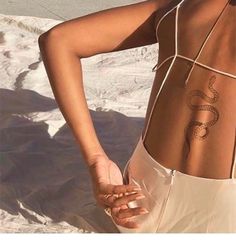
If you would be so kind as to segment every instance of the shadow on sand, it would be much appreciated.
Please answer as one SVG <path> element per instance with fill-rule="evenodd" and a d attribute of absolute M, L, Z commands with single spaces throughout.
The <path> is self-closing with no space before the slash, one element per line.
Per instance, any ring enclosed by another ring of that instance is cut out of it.
<path fill-rule="evenodd" d="M 26 115 L 33 112 L 47 112 L 57 108 L 57 103 L 52 99 L 41 95 L 33 91 L 21 89 L 14 91 L 6 89 L 0 89 L 0 192 L 1 196 L 0 203 L 0 208 L 13 215 L 20 214 L 30 222 L 44 224 L 41 218 L 45 216 L 50 218 L 55 224 L 64 221 L 73 226 L 86 231 L 103 232 L 118 232 L 116 228 L 110 219 L 96 203 L 93 196 L 92 187 L 88 171 L 79 149 L 78 145 L 75 141 L 70 129 L 67 124 L 60 128 L 58 132 L 52 137 L 48 134 L 48 126 L 44 121 L 38 122 L 34 122 Z M 90 110 L 96 131 L 103 147 L 110 158 L 117 163 L 122 171 L 131 154 L 140 134 L 144 122 L 144 118 L 133 118 L 114 111 L 103 112 L 94 111 Z"/>

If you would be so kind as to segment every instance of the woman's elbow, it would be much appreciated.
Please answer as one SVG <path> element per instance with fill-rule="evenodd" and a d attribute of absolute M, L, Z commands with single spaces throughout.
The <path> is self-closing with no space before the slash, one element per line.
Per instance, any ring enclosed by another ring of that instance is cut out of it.
<path fill-rule="evenodd" d="M 41 34 L 38 38 L 38 44 L 41 50 L 51 45 L 55 46 L 58 45 L 65 45 L 66 42 L 66 38 L 61 29 L 54 27 L 47 31 Z"/>

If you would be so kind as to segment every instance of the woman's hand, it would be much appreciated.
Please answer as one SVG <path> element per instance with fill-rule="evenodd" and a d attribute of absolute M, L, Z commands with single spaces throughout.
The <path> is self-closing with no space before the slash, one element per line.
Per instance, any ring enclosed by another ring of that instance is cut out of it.
<path fill-rule="evenodd" d="M 111 209 L 111 215 L 115 222 L 117 224 L 124 227 L 131 228 L 137 228 L 138 224 L 132 221 L 131 218 L 138 215 L 143 214 L 148 212 L 146 209 L 141 207 L 131 208 L 128 207 L 128 203 L 131 201 L 144 198 L 139 187 L 131 184 L 123 185 L 123 179 L 122 174 L 118 166 L 112 161 L 107 157 L 103 155 L 98 155 L 93 159 L 92 164 L 89 165 L 89 170 L 91 175 L 93 187 L 94 194 L 97 202 L 101 207 L 105 208 L 110 207 Z"/>

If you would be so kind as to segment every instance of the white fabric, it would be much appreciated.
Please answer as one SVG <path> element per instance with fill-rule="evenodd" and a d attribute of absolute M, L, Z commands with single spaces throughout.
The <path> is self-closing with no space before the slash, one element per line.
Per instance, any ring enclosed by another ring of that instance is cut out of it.
<path fill-rule="evenodd" d="M 133 207 L 140 206 L 144 207 L 150 211 L 148 214 L 140 215 L 131 218 L 142 226 L 137 229 L 131 229 L 115 224 L 121 233 L 129 233 L 134 232 L 138 233 L 173 232 L 199 232 L 203 233 L 210 232 L 236 232 L 236 179 L 213 179 L 194 176 L 166 168 L 152 158 L 144 147 L 142 137 L 140 137 L 137 145 L 130 159 L 127 163 L 123 174 L 126 182 L 140 186 L 145 196 L 145 199 L 130 202 L 128 206 Z M 114 224 L 114 220 L 111 218 Z"/>

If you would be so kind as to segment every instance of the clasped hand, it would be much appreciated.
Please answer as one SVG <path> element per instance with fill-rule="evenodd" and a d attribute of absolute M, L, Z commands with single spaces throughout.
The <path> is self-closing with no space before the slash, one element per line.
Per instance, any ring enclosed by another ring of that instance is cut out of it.
<path fill-rule="evenodd" d="M 138 228 L 139 226 L 136 222 L 132 221 L 132 217 L 148 213 L 147 209 L 143 207 L 139 207 L 131 208 L 128 205 L 129 202 L 140 199 L 144 199 L 146 197 L 142 194 L 142 190 L 138 186 L 129 184 L 123 184 L 123 179 L 122 174 L 118 166 L 111 160 L 105 156 L 101 155 L 94 158 L 93 163 L 89 167 L 89 171 L 91 175 L 94 195 L 97 202 L 102 208 L 110 208 L 111 215 L 116 224 L 128 228 Z"/>

